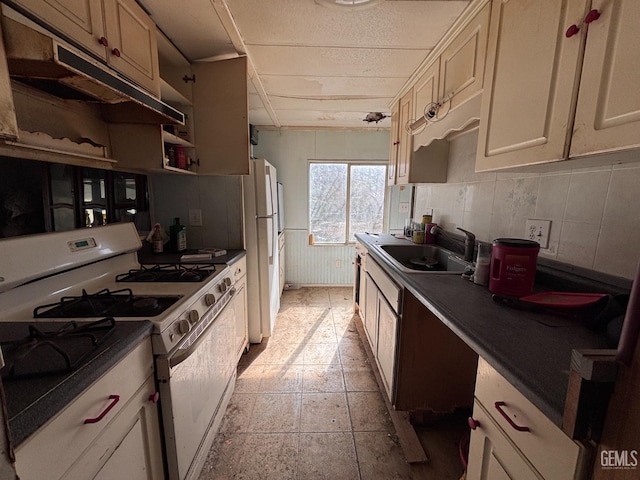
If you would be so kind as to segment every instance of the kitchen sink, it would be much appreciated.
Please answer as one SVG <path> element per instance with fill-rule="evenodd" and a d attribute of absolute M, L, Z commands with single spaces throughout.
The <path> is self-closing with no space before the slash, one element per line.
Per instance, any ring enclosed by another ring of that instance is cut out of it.
<path fill-rule="evenodd" d="M 454 252 L 435 245 L 409 244 L 404 245 L 392 244 L 387 245 L 379 244 L 374 246 L 382 256 L 404 273 L 439 274 L 461 274 L 471 263 L 465 261 Z"/>

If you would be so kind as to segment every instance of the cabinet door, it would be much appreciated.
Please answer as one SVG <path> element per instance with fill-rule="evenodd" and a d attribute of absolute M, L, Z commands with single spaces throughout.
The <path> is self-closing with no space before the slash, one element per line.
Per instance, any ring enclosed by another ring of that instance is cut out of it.
<path fill-rule="evenodd" d="M 236 291 L 233 302 L 234 302 L 235 328 L 235 343 L 238 360 L 241 355 L 247 343 L 248 336 L 247 313 L 246 277 L 243 277 L 242 280 L 235 285 Z"/>
<path fill-rule="evenodd" d="M 474 406 L 473 416 L 479 423 L 478 427 L 471 432 L 467 472 L 466 476 L 467 480 L 538 480 L 542 478 L 526 460 L 512 443 L 510 443 L 500 430 L 485 413 L 480 404 L 476 402 Z"/>
<path fill-rule="evenodd" d="M 409 181 L 409 173 L 412 145 L 412 137 L 407 131 L 407 127 L 409 123 L 413 118 L 413 88 L 401 98 L 399 105 L 399 124 L 398 126 L 399 136 L 398 154 L 396 176 L 396 184 L 407 184 Z"/>
<path fill-rule="evenodd" d="M 638 56 L 640 49 L 640 37 L 638 33 L 638 19 L 640 19 L 640 3 L 636 0 L 620 0 L 613 2 L 605 0 L 594 0 L 591 7 L 601 12 L 601 17 L 589 24 L 573 134 L 571 145 L 570 156 L 575 156 L 627 148 L 640 147 L 640 67 Z"/>
<path fill-rule="evenodd" d="M 476 171 L 488 170 L 556 161 L 566 158 L 568 151 L 567 131 L 571 124 L 575 87 L 584 28 L 572 37 L 566 38 L 564 33 L 569 25 L 582 22 L 586 0 L 493 0 L 487 61 L 485 71 L 476 167 Z"/>
<path fill-rule="evenodd" d="M 432 63 L 420 77 L 414 87 L 414 100 L 416 121 L 422 118 L 424 122 L 424 112 L 428 105 L 438 102 L 439 98 L 440 64 L 440 60 L 438 59 L 433 63 Z"/>
<path fill-rule="evenodd" d="M 390 144 L 389 153 L 389 163 L 387 171 L 387 185 L 391 186 L 395 185 L 398 154 L 400 137 L 399 124 L 399 104 L 395 103 L 391 110 Z"/>
<path fill-rule="evenodd" d="M 365 281 L 365 298 L 361 300 L 365 308 L 361 312 L 363 316 L 364 327 L 372 350 L 375 354 L 377 346 L 378 336 L 377 305 L 378 300 L 377 287 L 376 285 L 369 275 L 365 273 L 364 277 L 361 281 Z"/>
<path fill-rule="evenodd" d="M 195 139 L 199 163 L 198 174 L 249 175 L 250 150 L 248 115 L 247 57 L 241 57 L 221 61 L 196 63 L 192 69 L 198 81 L 193 85 Z"/>
<path fill-rule="evenodd" d="M 7 65 L 3 39 L 1 28 L 0 30 L 0 85 L 3 85 L 0 89 L 0 104 L 4 106 L 0 111 L 0 137 L 12 139 L 16 139 L 18 134 L 18 128 L 17 124 L 16 113 L 13 96 L 10 86 L 10 80 Z"/>
<path fill-rule="evenodd" d="M 144 480 L 152 480 L 163 477 L 162 452 L 157 404 L 149 400 L 155 391 L 155 383 L 153 377 L 149 377 L 142 387 L 105 430 L 82 454 L 70 470 L 65 473 L 64 478 L 70 480 L 91 478 L 95 480 L 119 479 Z"/>
<path fill-rule="evenodd" d="M 132 0 L 103 0 L 107 32 L 109 44 L 108 49 L 108 63 L 129 78 L 156 96 L 160 98 L 160 86 L 158 54 L 155 24 L 147 14 Z"/>
<path fill-rule="evenodd" d="M 397 318 L 395 312 L 391 309 L 382 295 L 378 293 L 378 341 L 376 357 L 381 374 L 389 400 L 393 403 L 392 393 L 393 391 L 395 362 L 396 342 L 396 336 Z"/>
<path fill-rule="evenodd" d="M 104 24 L 102 2 L 93 0 L 18 0 L 16 3 L 47 24 L 60 35 L 69 39 L 102 59 L 106 59 L 106 47 L 99 42 L 102 37 L 106 39 Z"/>
<path fill-rule="evenodd" d="M 476 16 L 456 37 L 440 56 L 439 81 L 438 99 L 443 101 L 451 97 L 451 105 L 447 108 L 453 110 L 482 91 L 487 46 L 490 6 L 488 3 Z M 417 111 L 416 115 L 420 115 L 421 111 Z"/>

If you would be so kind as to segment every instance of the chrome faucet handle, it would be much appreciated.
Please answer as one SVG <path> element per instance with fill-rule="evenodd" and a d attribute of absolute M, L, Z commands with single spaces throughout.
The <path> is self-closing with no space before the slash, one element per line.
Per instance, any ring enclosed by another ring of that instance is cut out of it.
<path fill-rule="evenodd" d="M 459 227 L 456 229 L 461 231 L 465 234 L 466 238 L 466 241 L 475 241 L 475 236 L 473 233 Z"/>

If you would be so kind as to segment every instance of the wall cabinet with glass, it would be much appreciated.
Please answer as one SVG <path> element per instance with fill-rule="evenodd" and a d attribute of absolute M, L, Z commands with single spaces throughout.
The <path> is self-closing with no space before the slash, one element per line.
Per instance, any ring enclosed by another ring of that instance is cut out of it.
<path fill-rule="evenodd" d="M 45 221 L 48 231 L 64 231 L 82 227 L 93 227 L 105 225 L 110 223 L 131 221 L 135 223 L 143 230 L 148 229 L 148 202 L 146 190 L 146 177 L 138 174 L 77 167 L 60 164 L 47 164 L 46 169 L 46 187 L 43 193 L 43 201 L 46 207 Z"/>

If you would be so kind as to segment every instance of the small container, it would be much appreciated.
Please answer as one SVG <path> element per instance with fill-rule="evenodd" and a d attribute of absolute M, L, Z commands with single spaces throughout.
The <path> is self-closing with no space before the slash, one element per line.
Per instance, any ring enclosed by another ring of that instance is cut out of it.
<path fill-rule="evenodd" d="M 532 293 L 536 270 L 537 258 L 539 250 L 539 243 L 525 239 L 507 238 L 500 238 L 493 241 L 492 256 L 489 283 L 489 290 L 495 294 L 519 297 Z"/>
<path fill-rule="evenodd" d="M 171 250 L 175 253 L 184 251 L 187 247 L 186 227 L 180 224 L 180 220 L 179 217 L 174 217 L 174 224 L 170 226 L 170 238 Z"/>
<path fill-rule="evenodd" d="M 491 260 L 492 244 L 487 244 L 479 243 L 477 249 L 477 256 L 474 275 L 473 278 L 474 283 L 480 285 L 489 285 L 490 264 Z"/>
<path fill-rule="evenodd" d="M 404 232 L 404 236 L 407 238 L 411 239 L 413 234 L 413 223 L 410 217 L 405 219 Z"/>
<path fill-rule="evenodd" d="M 413 231 L 412 242 L 418 244 L 423 244 L 425 240 L 425 234 L 424 230 L 416 229 Z"/>
<path fill-rule="evenodd" d="M 153 252 L 156 253 L 163 253 L 164 243 L 162 236 L 160 232 L 160 227 L 161 226 L 157 225 L 154 228 L 154 233 L 152 237 L 152 244 Z"/>
<path fill-rule="evenodd" d="M 174 149 L 176 167 L 182 169 L 186 169 L 187 167 L 187 163 L 185 151 L 184 147 L 180 146 L 175 146 Z"/>

